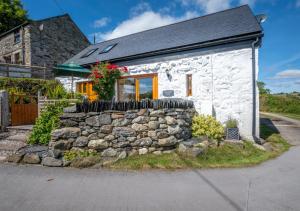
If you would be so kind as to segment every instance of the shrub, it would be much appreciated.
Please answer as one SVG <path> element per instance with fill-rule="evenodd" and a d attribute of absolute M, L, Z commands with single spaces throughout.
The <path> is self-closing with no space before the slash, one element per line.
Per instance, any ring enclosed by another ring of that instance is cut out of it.
<path fill-rule="evenodd" d="M 70 151 L 65 151 L 64 154 L 64 159 L 68 161 L 70 161 L 74 160 L 78 158 L 83 158 L 92 156 L 96 156 L 97 154 L 96 152 L 92 152 L 87 150 L 78 151 L 80 150 L 68 150 Z"/>
<path fill-rule="evenodd" d="M 192 133 L 194 137 L 197 137 L 206 136 L 210 139 L 215 139 L 219 141 L 221 140 L 224 135 L 224 129 L 221 123 L 217 121 L 214 117 L 207 115 L 197 115 L 199 116 L 194 116 L 192 124 Z"/>
<path fill-rule="evenodd" d="M 14 93 L 16 94 L 20 94 L 37 95 L 37 94 L 39 90 L 41 91 L 43 95 L 47 95 L 47 91 L 49 90 L 53 90 L 56 86 L 61 85 L 59 81 L 55 80 L 43 80 L 39 79 L 23 78 L 0 78 L 0 89 L 2 89 L 7 90 L 10 94 Z"/>
<path fill-rule="evenodd" d="M 300 98 L 297 96 L 290 94 L 286 94 L 278 95 L 266 94 L 268 95 L 264 95 L 260 96 L 260 110 L 263 111 L 281 113 L 287 113 L 300 114 Z"/>
<path fill-rule="evenodd" d="M 226 121 L 225 125 L 226 123 L 226 128 L 237 128 L 238 127 L 238 123 L 236 119 L 232 119 L 230 118 Z"/>
<path fill-rule="evenodd" d="M 103 100 L 110 100 L 113 98 L 115 89 L 115 85 L 116 81 L 122 74 L 123 73 L 127 73 L 128 71 L 126 67 L 119 67 L 119 66 L 107 63 L 98 63 L 94 66 L 92 66 L 92 73 L 89 78 L 92 78 L 94 82 L 93 89 L 97 93 L 99 98 Z"/>
<path fill-rule="evenodd" d="M 51 138 L 51 131 L 59 126 L 59 115 L 63 112 L 63 108 L 68 105 L 67 102 L 60 102 L 53 105 L 48 105 L 38 118 L 36 121 L 35 125 L 34 125 L 32 133 L 30 135 L 28 143 L 31 144 L 38 144 L 47 145 L 49 142 Z"/>

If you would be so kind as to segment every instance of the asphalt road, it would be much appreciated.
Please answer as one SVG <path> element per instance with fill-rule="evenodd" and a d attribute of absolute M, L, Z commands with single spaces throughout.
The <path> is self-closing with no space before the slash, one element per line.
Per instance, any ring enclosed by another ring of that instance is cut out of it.
<path fill-rule="evenodd" d="M 75 169 L 49 168 L 38 166 L 19 166 L 4 164 L 0 164 L 0 211 L 45 211 L 49 210 L 54 211 L 59 210 L 63 211 L 110 210 L 140 210 L 144 211 L 165 210 L 202 210 L 206 211 L 231 210 L 275 211 L 300 210 L 300 146 L 295 146 L 281 156 L 258 166 L 249 168 L 231 169 L 190 170 L 169 172 L 163 171 L 126 172 L 89 169 L 81 170 Z"/>

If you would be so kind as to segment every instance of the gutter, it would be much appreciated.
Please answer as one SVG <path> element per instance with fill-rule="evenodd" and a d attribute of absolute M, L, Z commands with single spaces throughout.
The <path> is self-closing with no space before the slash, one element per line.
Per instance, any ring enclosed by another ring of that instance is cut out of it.
<path fill-rule="evenodd" d="M 257 142 L 259 141 L 259 137 L 256 136 L 256 108 L 256 93 L 256 58 L 255 51 L 255 47 L 259 42 L 260 40 L 257 36 L 256 40 L 251 43 L 252 51 L 252 84 L 253 98 L 252 115 L 252 135 L 255 142 Z"/>

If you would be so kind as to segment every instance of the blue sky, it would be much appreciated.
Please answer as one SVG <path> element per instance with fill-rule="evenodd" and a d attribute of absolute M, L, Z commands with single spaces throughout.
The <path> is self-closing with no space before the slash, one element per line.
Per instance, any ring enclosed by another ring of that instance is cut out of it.
<path fill-rule="evenodd" d="M 22 0 L 24 7 L 28 10 L 30 19 L 40 19 L 65 13 L 69 13 L 80 28 L 92 42 L 95 34 L 98 41 L 109 39 L 143 30 L 160 26 L 218 11 L 244 4 L 249 4 L 253 10 L 255 14 L 265 13 L 268 17 L 267 21 L 263 24 L 265 35 L 262 47 L 259 53 L 259 65 L 260 69 L 259 80 L 264 81 L 273 92 L 283 92 L 300 91 L 300 0 L 168 0 L 80 0 Z"/>

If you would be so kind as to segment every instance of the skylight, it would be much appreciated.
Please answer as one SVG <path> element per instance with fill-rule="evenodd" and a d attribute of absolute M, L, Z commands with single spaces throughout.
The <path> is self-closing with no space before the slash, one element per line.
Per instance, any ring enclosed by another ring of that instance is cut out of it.
<path fill-rule="evenodd" d="M 114 44 L 109 45 L 102 50 L 99 54 L 103 53 L 107 53 L 108 52 L 114 47 L 118 44 L 116 43 Z"/>
<path fill-rule="evenodd" d="M 87 57 L 94 53 L 94 52 L 98 50 L 98 48 L 94 49 L 92 49 L 82 56 L 80 57 L 82 58 Z"/>

